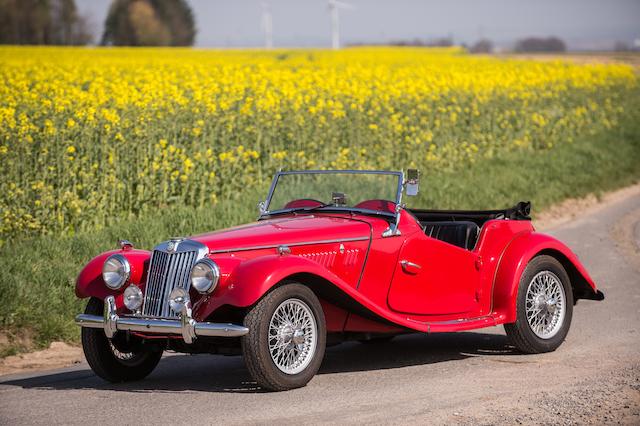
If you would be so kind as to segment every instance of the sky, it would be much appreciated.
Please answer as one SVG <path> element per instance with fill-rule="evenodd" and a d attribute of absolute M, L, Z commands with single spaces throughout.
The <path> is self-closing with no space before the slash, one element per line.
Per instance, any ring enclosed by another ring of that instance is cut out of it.
<path fill-rule="evenodd" d="M 498 46 L 509 48 L 517 39 L 529 36 L 558 36 L 566 41 L 570 49 L 610 49 L 616 41 L 631 43 L 640 37 L 640 0 L 341 0 L 353 5 L 356 9 L 340 11 L 341 40 L 343 44 L 354 43 L 378 43 L 392 40 L 431 39 L 451 36 L 456 43 L 472 44 L 480 38 L 489 38 Z M 329 47 L 331 40 L 331 22 L 326 0 L 187 0 L 194 12 L 197 28 L 196 47 L 259 47 L 264 45 L 264 37 L 261 26 L 262 2 L 268 3 L 272 14 L 274 47 L 295 47 L 300 46 Z M 75 0 L 80 12 L 89 16 L 98 41 L 111 0 Z"/>

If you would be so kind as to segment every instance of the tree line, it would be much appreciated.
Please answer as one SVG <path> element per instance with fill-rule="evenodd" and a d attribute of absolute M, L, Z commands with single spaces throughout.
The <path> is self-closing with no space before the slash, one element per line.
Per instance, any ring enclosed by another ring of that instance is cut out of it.
<path fill-rule="evenodd" d="M 194 43 L 196 31 L 193 13 L 186 0 L 113 0 L 104 24 L 104 29 L 100 39 L 100 44 L 118 46 L 190 46 Z M 13 44 L 24 45 L 34 44 L 57 45 L 85 45 L 94 41 L 89 19 L 79 13 L 74 0 L 0 0 L 0 44 Z"/>

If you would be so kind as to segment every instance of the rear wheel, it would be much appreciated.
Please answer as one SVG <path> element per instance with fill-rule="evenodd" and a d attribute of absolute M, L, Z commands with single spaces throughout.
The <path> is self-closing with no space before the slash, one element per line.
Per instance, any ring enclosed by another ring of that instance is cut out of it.
<path fill-rule="evenodd" d="M 518 289 L 517 306 L 517 318 L 515 323 L 505 325 L 505 330 L 512 343 L 521 351 L 527 353 L 538 353 L 554 351 L 564 340 L 569 330 L 572 317 L 573 301 L 573 295 L 568 275 L 559 261 L 550 256 L 542 255 L 536 257 L 529 262 L 521 278 Z"/>
<path fill-rule="evenodd" d="M 292 283 L 275 289 L 258 302 L 246 315 L 244 323 L 249 329 L 249 333 L 242 338 L 242 351 L 248 370 L 258 385 L 265 389 L 278 391 L 291 389 L 305 386 L 316 374 L 323 359 L 326 342 L 326 327 L 323 311 L 318 299 L 310 289 L 300 284 Z"/>
<path fill-rule="evenodd" d="M 163 352 L 163 347 L 156 344 L 148 345 L 141 338 L 118 331 L 112 339 L 108 339 L 102 329 L 90 328 L 82 328 L 81 337 L 83 350 L 88 363 L 96 375 L 110 382 L 122 382 L 139 380 L 150 374 L 155 368 L 159 362 Z M 85 310 L 85 314 L 102 315 L 103 309 L 103 302 L 96 298 L 91 298 Z"/>

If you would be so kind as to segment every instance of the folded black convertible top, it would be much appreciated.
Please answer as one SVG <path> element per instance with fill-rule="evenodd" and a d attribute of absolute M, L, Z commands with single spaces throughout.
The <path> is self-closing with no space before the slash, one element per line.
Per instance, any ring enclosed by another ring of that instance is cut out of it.
<path fill-rule="evenodd" d="M 406 209 L 411 213 L 420 221 L 433 221 L 440 220 L 459 221 L 466 220 L 475 222 L 480 225 L 488 220 L 495 219 L 526 220 L 531 220 L 530 214 L 531 210 L 531 201 L 522 201 L 510 208 L 497 210 L 441 210 L 419 209 Z"/>

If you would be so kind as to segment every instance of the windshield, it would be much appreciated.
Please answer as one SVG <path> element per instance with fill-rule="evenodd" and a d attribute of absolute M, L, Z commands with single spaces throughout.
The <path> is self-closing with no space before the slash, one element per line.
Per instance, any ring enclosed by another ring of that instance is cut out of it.
<path fill-rule="evenodd" d="M 269 213 L 292 210 L 328 209 L 366 210 L 387 213 L 393 213 L 402 189 L 402 173 L 398 172 L 354 171 L 306 171 L 302 172 L 281 172 L 276 175 L 265 208 Z"/>

